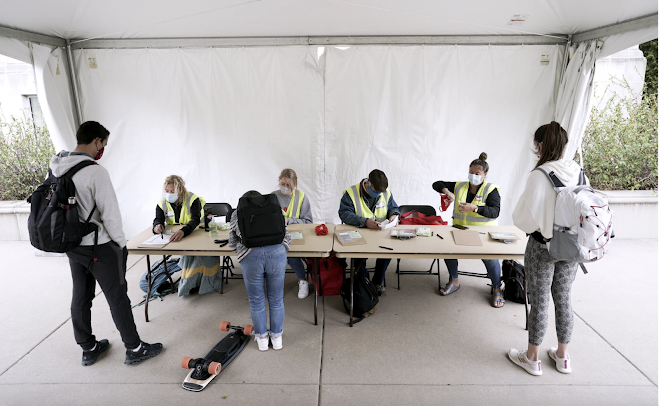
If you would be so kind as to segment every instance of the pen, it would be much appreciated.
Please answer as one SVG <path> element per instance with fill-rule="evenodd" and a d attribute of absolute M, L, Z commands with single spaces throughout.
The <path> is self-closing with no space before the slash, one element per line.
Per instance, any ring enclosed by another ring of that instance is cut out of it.
<path fill-rule="evenodd" d="M 437 235 L 440 239 L 444 239 L 443 238 L 441 235 L 437 234 Z"/>
<path fill-rule="evenodd" d="M 379 246 L 379 248 L 390 250 L 393 250 L 393 248 L 391 248 L 383 246 Z"/>

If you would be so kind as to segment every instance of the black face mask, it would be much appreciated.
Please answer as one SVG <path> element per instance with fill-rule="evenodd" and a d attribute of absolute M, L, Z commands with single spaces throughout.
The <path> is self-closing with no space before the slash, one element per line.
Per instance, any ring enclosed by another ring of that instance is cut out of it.
<path fill-rule="evenodd" d="M 104 148 L 105 148 L 104 146 L 100 149 L 101 150 L 97 149 L 97 153 L 94 158 L 94 160 L 98 160 L 103 156 Z"/>

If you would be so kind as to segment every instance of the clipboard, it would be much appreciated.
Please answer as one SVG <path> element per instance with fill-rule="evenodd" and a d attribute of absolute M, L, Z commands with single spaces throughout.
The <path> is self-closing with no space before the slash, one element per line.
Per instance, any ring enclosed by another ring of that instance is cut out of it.
<path fill-rule="evenodd" d="M 302 231 L 292 231 L 291 233 L 290 231 L 291 237 L 291 245 L 304 245 L 305 242 L 304 237 Z"/>
<path fill-rule="evenodd" d="M 160 234 L 156 234 L 137 246 L 140 248 L 163 248 L 168 245 L 171 241 L 169 239 L 171 236 L 171 234 L 166 234 L 162 235 Z"/>
<path fill-rule="evenodd" d="M 367 244 L 366 240 L 363 237 L 358 231 L 336 231 L 335 235 L 340 244 L 344 246 L 363 245 Z"/>
<path fill-rule="evenodd" d="M 507 244 L 511 243 L 513 241 L 521 239 L 514 233 L 510 232 L 489 232 L 489 235 L 492 240 L 500 241 Z"/>
<path fill-rule="evenodd" d="M 478 231 L 472 230 L 452 230 L 454 241 L 456 245 L 473 246 L 484 246 L 480 238 Z"/>

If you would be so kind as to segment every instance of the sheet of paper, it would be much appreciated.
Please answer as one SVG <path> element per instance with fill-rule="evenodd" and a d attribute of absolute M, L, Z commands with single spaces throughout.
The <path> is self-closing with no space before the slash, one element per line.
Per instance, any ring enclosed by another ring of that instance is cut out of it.
<path fill-rule="evenodd" d="M 394 221 L 391 222 L 387 219 L 380 223 L 380 229 L 382 230 L 386 230 L 391 228 L 397 226 L 399 222 L 398 218 L 400 217 L 398 216 L 396 216 L 394 220 Z"/>
<path fill-rule="evenodd" d="M 338 234 L 342 242 L 353 242 L 353 237 L 352 239 L 351 233 L 355 233 L 353 232 L 339 232 Z M 356 237 L 354 238 L 358 238 L 360 237 Z"/>
<path fill-rule="evenodd" d="M 349 231 L 348 233 L 351 238 L 356 239 L 362 238 L 361 234 L 357 231 Z"/>
<path fill-rule="evenodd" d="M 291 238 L 292 240 L 296 240 L 303 239 L 303 235 L 302 232 L 291 232 Z"/>
<path fill-rule="evenodd" d="M 169 243 L 170 241 L 170 235 L 166 235 L 162 236 L 161 234 L 157 234 L 140 244 L 141 245 L 159 245 L 163 246 Z"/>

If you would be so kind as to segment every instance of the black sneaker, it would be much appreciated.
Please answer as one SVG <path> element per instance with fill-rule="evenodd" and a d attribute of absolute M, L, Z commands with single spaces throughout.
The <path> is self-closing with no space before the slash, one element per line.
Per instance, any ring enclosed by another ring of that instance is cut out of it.
<path fill-rule="evenodd" d="M 162 351 L 163 347 L 162 343 L 149 344 L 142 341 L 138 351 L 134 351 L 127 348 L 126 353 L 125 364 L 135 364 L 151 358 L 157 356 Z"/>
<path fill-rule="evenodd" d="M 386 290 L 384 286 L 382 285 L 375 285 L 378 293 L 378 296 L 385 296 L 386 294 Z"/>
<path fill-rule="evenodd" d="M 99 356 L 109 348 L 109 342 L 106 338 L 100 341 L 97 341 L 94 350 L 83 350 L 82 361 L 82 366 L 89 366 L 94 364 L 97 360 Z"/>

